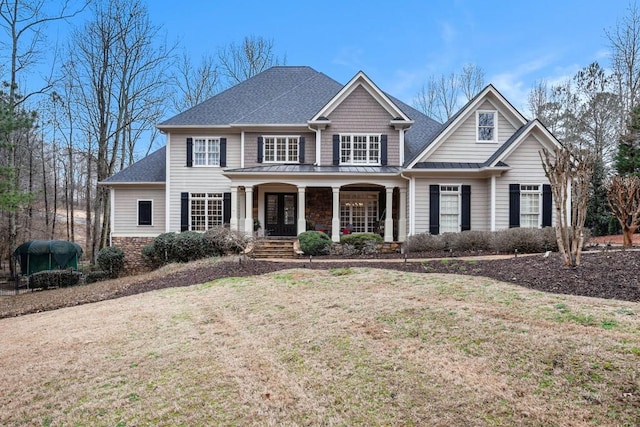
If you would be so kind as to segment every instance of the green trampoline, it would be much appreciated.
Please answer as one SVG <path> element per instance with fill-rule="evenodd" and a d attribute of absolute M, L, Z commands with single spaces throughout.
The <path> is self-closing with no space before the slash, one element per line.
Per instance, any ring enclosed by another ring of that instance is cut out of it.
<path fill-rule="evenodd" d="M 61 269 L 78 269 L 78 261 L 83 252 L 82 248 L 77 244 L 72 242 L 57 240 L 35 240 L 26 242 L 16 248 L 14 255 L 20 263 L 22 275 L 30 275 L 39 271 Z"/>

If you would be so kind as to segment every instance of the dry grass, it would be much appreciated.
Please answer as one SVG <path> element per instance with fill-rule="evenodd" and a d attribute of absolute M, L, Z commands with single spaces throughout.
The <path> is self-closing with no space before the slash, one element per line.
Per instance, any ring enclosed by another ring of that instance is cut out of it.
<path fill-rule="evenodd" d="M 0 320 L 1 389 L 0 425 L 447 425 L 638 425 L 640 421 L 640 388 L 637 367 L 640 362 L 640 304 L 541 293 L 474 277 L 415 274 L 360 268 L 348 268 L 329 271 L 297 269 L 248 278 L 231 278 L 193 287 L 176 288 L 38 314 Z"/>

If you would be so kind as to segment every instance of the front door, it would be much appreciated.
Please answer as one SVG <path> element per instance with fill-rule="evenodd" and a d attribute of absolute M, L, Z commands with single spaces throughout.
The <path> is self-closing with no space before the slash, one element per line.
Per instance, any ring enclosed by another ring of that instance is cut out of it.
<path fill-rule="evenodd" d="M 297 231 L 296 219 L 297 217 L 297 193 L 265 193 L 265 232 L 266 236 L 297 236 Z"/>

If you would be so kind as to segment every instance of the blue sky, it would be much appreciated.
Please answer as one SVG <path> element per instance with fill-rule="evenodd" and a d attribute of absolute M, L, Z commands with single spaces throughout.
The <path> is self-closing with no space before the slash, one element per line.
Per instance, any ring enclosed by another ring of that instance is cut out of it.
<path fill-rule="evenodd" d="M 540 0 L 527 3 L 501 0 L 336 1 L 332 0 L 296 2 L 280 1 L 204 1 L 184 0 L 178 3 L 164 0 L 149 0 L 149 9 L 153 22 L 163 25 L 169 41 L 177 41 L 197 62 L 202 54 L 243 39 L 248 34 L 273 39 L 278 56 L 286 55 L 287 65 L 308 65 L 345 84 L 357 71 L 362 70 L 385 91 L 409 103 L 430 76 L 458 72 L 465 63 L 474 63 L 485 71 L 487 83 L 493 83 L 518 109 L 525 110 L 526 96 L 536 80 L 544 79 L 552 83 L 568 78 L 581 68 L 596 60 L 608 68 L 608 44 L 604 31 L 611 28 L 626 14 L 629 2 L 625 0 Z"/>

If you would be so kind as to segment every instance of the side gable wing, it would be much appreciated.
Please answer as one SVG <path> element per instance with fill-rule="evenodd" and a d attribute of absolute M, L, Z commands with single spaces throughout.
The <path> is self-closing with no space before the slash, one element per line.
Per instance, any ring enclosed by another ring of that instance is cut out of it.
<path fill-rule="evenodd" d="M 413 159 L 409 160 L 407 167 L 410 169 L 415 167 L 417 163 L 422 163 L 432 161 L 451 161 L 482 162 L 489 157 L 518 129 L 525 125 L 527 121 L 523 115 L 493 86 L 489 85 L 471 100 L 444 124 L 439 133 L 426 143 L 423 149 L 416 154 Z M 498 138 L 497 143 L 476 143 L 476 113 L 484 110 L 497 111 L 496 133 Z"/>

